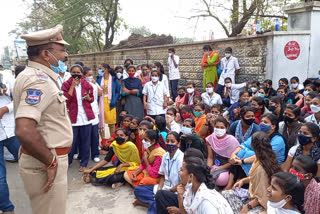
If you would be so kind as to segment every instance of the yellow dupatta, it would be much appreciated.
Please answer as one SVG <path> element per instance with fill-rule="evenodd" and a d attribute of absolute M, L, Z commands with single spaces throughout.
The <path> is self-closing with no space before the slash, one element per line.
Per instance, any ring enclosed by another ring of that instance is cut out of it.
<path fill-rule="evenodd" d="M 113 150 L 115 154 L 122 164 L 123 163 L 127 163 L 131 166 L 126 167 L 122 167 L 120 171 L 135 170 L 140 166 L 140 159 L 138 150 L 135 144 L 129 141 L 125 143 L 120 145 L 115 141 L 114 140 L 110 146 Z M 105 170 L 98 170 L 96 173 L 96 177 L 99 178 L 105 177 L 109 175 L 113 174 L 116 169 L 116 167 Z"/>
<path fill-rule="evenodd" d="M 153 163 L 153 162 L 155 158 L 155 157 L 160 156 L 162 159 L 163 155 L 167 152 L 160 146 L 159 147 L 154 149 L 149 153 L 149 151 L 150 150 L 146 150 L 149 154 L 149 155 L 148 159 L 149 163 Z M 143 170 L 144 176 L 149 176 L 149 174 L 147 170 L 145 169 Z"/>

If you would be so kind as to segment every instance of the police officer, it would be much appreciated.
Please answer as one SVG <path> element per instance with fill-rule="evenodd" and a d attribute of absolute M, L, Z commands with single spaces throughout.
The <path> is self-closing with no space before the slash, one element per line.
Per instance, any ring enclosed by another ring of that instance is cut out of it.
<path fill-rule="evenodd" d="M 73 137 L 71 123 L 68 116 L 66 105 L 66 99 L 57 84 L 58 74 L 64 67 L 63 61 L 68 55 L 65 48 L 68 43 L 63 40 L 61 33 L 63 28 L 60 24 L 53 28 L 36 32 L 21 36 L 21 38 L 26 40 L 28 47 L 27 51 L 29 62 L 25 70 L 18 75 L 14 89 L 14 110 L 16 126 L 15 133 L 21 143 L 20 156 L 19 162 L 20 174 L 24 182 L 24 187 L 31 201 L 31 206 L 34 214 L 62 214 L 66 212 L 67 188 L 68 152 L 70 151 Z"/>

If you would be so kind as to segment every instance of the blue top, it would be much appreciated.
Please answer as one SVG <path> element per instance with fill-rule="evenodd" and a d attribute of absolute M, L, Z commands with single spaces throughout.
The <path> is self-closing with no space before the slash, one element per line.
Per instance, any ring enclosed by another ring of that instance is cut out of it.
<path fill-rule="evenodd" d="M 143 89 L 141 81 L 139 78 L 129 78 L 131 77 L 127 78 L 123 80 L 122 81 L 122 85 L 129 90 L 131 90 L 138 89 L 140 94 L 142 94 L 142 89 Z"/>
<path fill-rule="evenodd" d="M 118 100 L 120 96 L 121 86 L 118 81 L 117 77 L 116 76 L 112 76 L 112 96 L 110 104 L 110 109 L 114 109 L 112 108 L 116 107 L 117 100 Z"/>
<path fill-rule="evenodd" d="M 228 131 L 229 134 L 235 136 L 237 138 L 236 135 L 236 129 L 239 122 L 240 124 L 241 120 L 238 120 L 233 122 L 232 123 Z M 254 123 L 251 125 L 253 126 L 250 136 L 252 136 L 255 132 L 260 131 L 260 129 L 259 125 L 258 125 Z M 240 139 L 237 139 L 238 140 L 240 144 L 243 143 Z"/>
<path fill-rule="evenodd" d="M 273 150 L 276 154 L 278 159 L 278 163 L 281 164 L 285 161 L 286 157 L 285 154 L 285 142 L 282 136 L 279 135 L 275 135 L 271 140 L 271 145 Z M 240 145 L 242 149 L 237 153 L 237 156 L 241 159 L 247 158 L 252 156 L 256 154 L 255 153 L 251 146 L 252 138 L 251 136 L 247 141 L 244 142 Z M 246 174 L 248 175 L 252 165 L 252 163 L 247 163 L 249 164 L 243 164 L 241 165 Z"/>

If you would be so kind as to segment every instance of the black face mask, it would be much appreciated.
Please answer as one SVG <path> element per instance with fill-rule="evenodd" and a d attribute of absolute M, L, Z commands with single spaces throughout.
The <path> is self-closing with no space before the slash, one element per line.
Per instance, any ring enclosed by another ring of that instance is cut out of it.
<path fill-rule="evenodd" d="M 283 118 L 285 123 L 288 124 L 292 123 L 293 121 L 294 123 L 294 119 L 287 116 L 284 116 Z"/>
<path fill-rule="evenodd" d="M 249 126 L 250 126 L 254 123 L 255 119 L 253 118 L 249 119 L 243 119 L 244 122 Z"/>
<path fill-rule="evenodd" d="M 71 75 L 74 80 L 76 78 L 81 79 L 82 77 L 82 75 L 74 74 Z"/>
<path fill-rule="evenodd" d="M 277 106 L 269 106 L 268 109 L 269 111 L 274 112 L 276 110 Z"/>
<path fill-rule="evenodd" d="M 120 138 L 122 137 L 117 136 L 115 140 L 116 140 L 116 142 L 120 145 L 124 143 L 125 142 L 125 138 Z"/>
<path fill-rule="evenodd" d="M 131 133 L 132 132 L 135 132 L 139 129 L 135 128 L 132 128 L 134 129 L 130 128 Z"/>
<path fill-rule="evenodd" d="M 186 94 L 184 93 L 178 95 L 181 97 L 182 97 Z"/>

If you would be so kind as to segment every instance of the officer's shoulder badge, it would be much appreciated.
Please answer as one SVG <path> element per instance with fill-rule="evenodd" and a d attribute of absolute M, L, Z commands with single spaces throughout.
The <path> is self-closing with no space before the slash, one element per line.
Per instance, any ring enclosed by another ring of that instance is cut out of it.
<path fill-rule="evenodd" d="M 27 103 L 31 105 L 34 105 L 40 103 L 41 96 L 42 94 L 41 90 L 32 89 L 28 89 L 27 91 L 26 102 Z"/>

